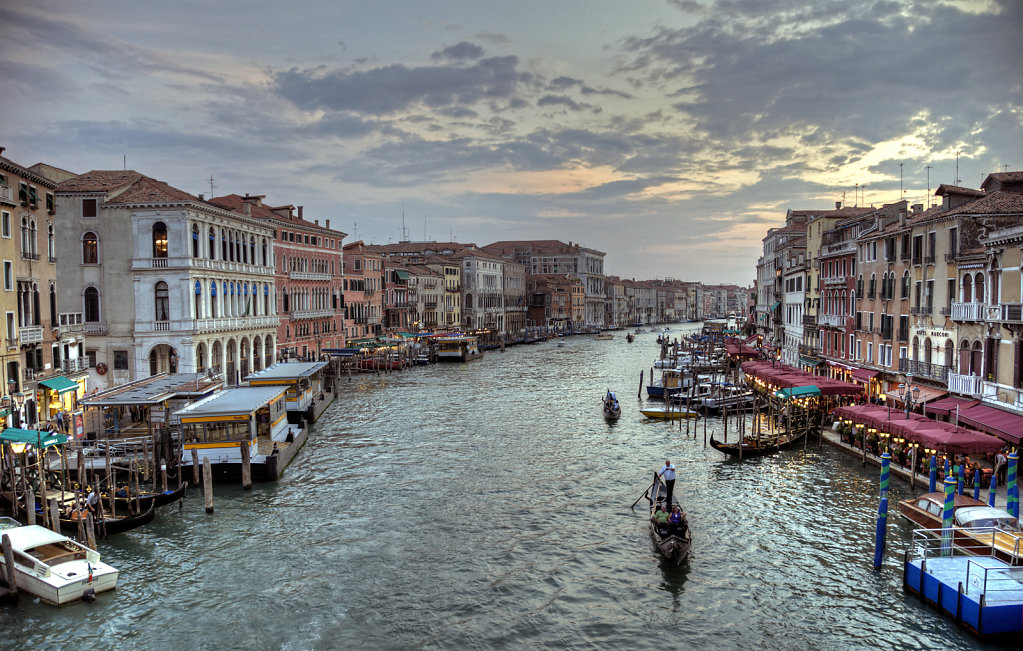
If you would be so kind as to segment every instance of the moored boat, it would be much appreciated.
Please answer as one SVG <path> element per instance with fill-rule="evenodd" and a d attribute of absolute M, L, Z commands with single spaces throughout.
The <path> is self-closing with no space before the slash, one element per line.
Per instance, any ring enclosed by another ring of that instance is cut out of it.
<path fill-rule="evenodd" d="M 789 447 L 803 438 L 805 430 L 788 436 L 784 434 L 776 437 L 755 437 L 747 436 L 743 438 L 741 442 L 725 442 L 717 441 L 711 433 L 710 445 L 716 449 L 731 456 L 752 457 L 765 455 Z"/>
<path fill-rule="evenodd" d="M 92 599 L 96 594 L 116 588 L 119 571 L 111 566 L 101 561 L 99 553 L 65 536 L 38 525 L 21 526 L 18 522 L 9 518 L 0 518 L 0 532 L 10 540 L 14 554 L 15 577 L 19 590 L 35 595 L 45 602 L 56 605 L 61 605 L 82 599 Z M 6 563 L 0 554 L 0 567 Z"/>
<path fill-rule="evenodd" d="M 993 556 L 1012 565 L 1023 564 L 1023 531 L 1018 520 L 1005 510 L 991 507 L 986 503 L 965 495 L 955 494 L 953 504 L 953 543 L 968 553 L 980 556 Z M 929 531 L 941 531 L 944 506 L 944 493 L 933 492 L 899 502 L 900 513 L 906 518 Z"/>
<path fill-rule="evenodd" d="M 594 336 L 594 340 L 613 340 L 614 336 L 609 332 L 602 332 Z"/>
<path fill-rule="evenodd" d="M 646 418 L 664 419 L 699 418 L 699 413 L 682 406 L 670 405 L 664 407 L 654 406 L 641 407 L 640 411 Z"/>
<path fill-rule="evenodd" d="M 655 523 L 654 517 L 658 503 L 669 511 L 675 506 L 681 507 L 674 493 L 670 505 L 665 503 L 666 493 L 666 488 L 655 472 L 654 481 L 648 494 L 648 499 L 650 503 L 650 511 L 649 526 L 652 538 L 663 556 L 678 565 L 687 558 L 691 545 L 692 535 L 686 515 L 683 510 L 681 524 L 677 527 Z"/>

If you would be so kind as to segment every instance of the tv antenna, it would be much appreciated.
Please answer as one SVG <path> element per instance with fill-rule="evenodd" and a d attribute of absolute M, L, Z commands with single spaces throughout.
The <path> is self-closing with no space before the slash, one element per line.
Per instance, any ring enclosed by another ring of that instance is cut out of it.
<path fill-rule="evenodd" d="M 214 181 L 214 176 L 211 174 L 208 179 L 210 187 L 210 196 L 212 199 L 215 195 L 214 194 L 214 188 L 216 187 Z"/>
<path fill-rule="evenodd" d="M 405 218 L 404 203 L 402 203 L 402 222 L 401 235 L 400 242 L 410 242 L 409 232 L 405 224 Z"/>
<path fill-rule="evenodd" d="M 955 184 L 957 187 L 961 183 L 961 179 L 959 177 L 959 160 L 960 152 L 958 149 L 956 152 L 956 159 L 955 180 Z"/>
<path fill-rule="evenodd" d="M 931 202 L 930 183 L 929 178 L 930 169 L 933 167 L 928 164 L 925 168 L 927 172 L 927 204 L 929 208 L 932 205 Z"/>

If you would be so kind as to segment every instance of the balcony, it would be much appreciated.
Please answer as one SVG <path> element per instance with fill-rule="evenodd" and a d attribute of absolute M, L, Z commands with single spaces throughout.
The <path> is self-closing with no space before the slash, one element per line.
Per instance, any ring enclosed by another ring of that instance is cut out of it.
<path fill-rule="evenodd" d="M 50 255 L 48 257 L 48 262 L 56 264 L 58 260 L 56 256 Z"/>
<path fill-rule="evenodd" d="M 804 328 L 815 328 L 818 326 L 817 317 L 816 315 L 810 315 L 804 314 L 802 318 L 802 324 Z"/>
<path fill-rule="evenodd" d="M 831 276 L 823 279 L 823 283 L 825 287 L 838 286 L 845 286 L 847 282 L 847 278 L 843 276 Z"/>
<path fill-rule="evenodd" d="M 296 280 L 323 281 L 331 281 L 331 274 L 327 273 L 300 271 L 290 271 L 288 275 L 289 279 Z"/>
<path fill-rule="evenodd" d="M 846 326 L 847 316 L 843 315 L 837 315 L 827 314 L 825 315 L 818 315 L 817 319 L 820 326 L 826 326 L 840 328 L 845 328 Z"/>
<path fill-rule="evenodd" d="M 84 332 L 88 335 L 103 335 L 107 334 L 107 326 L 106 322 L 86 322 L 84 325 Z"/>
<path fill-rule="evenodd" d="M 979 397 L 981 393 L 982 381 L 981 376 L 965 375 L 954 373 L 948 373 L 948 386 L 950 391 L 961 394 L 975 397 Z"/>
<path fill-rule="evenodd" d="M 819 351 L 815 348 L 804 344 L 798 344 L 798 350 L 799 354 L 809 357 L 816 357 Z"/>
<path fill-rule="evenodd" d="M 951 318 L 955 321 L 979 321 L 983 320 L 983 312 L 984 304 L 977 302 L 970 302 L 966 303 L 952 303 L 951 310 Z"/>
<path fill-rule="evenodd" d="M 61 366 L 62 373 L 72 373 L 87 370 L 89 367 L 88 358 L 75 358 L 77 359 L 63 360 Z"/>
<path fill-rule="evenodd" d="M 170 321 L 163 320 L 165 321 L 154 321 L 152 325 L 153 327 L 153 331 L 163 332 L 170 331 L 171 327 Z"/>
<path fill-rule="evenodd" d="M 41 343 L 43 340 L 43 326 L 29 326 L 27 327 L 18 327 L 18 337 L 19 345 L 24 345 L 37 343 Z"/>
<path fill-rule="evenodd" d="M 953 262 L 957 260 L 958 258 L 958 253 L 947 253 L 949 254 L 945 254 L 945 261 L 948 262 Z"/>
<path fill-rule="evenodd" d="M 882 339 L 887 340 L 891 340 L 893 333 L 893 329 L 890 327 L 885 328 L 880 328 L 880 332 Z"/>
<path fill-rule="evenodd" d="M 1000 403 L 1005 406 L 1018 410 L 1023 410 L 1023 389 L 989 381 L 983 381 L 981 384 L 981 398 L 986 402 L 991 402 Z"/>
<path fill-rule="evenodd" d="M 932 265 L 935 263 L 936 257 L 933 253 L 930 254 L 925 256 L 924 259 L 924 264 Z"/>
<path fill-rule="evenodd" d="M 951 374 L 951 367 L 921 361 L 911 360 L 907 358 L 899 358 L 899 372 L 904 373 L 911 373 L 918 377 L 923 377 L 943 382 L 950 380 Z"/>
<path fill-rule="evenodd" d="M 293 310 L 290 314 L 291 320 L 302 320 L 324 318 L 332 317 L 335 313 L 335 311 L 330 309 L 322 309 L 318 310 Z"/>
<path fill-rule="evenodd" d="M 83 313 L 60 313 L 58 316 L 58 332 L 61 337 L 77 333 L 84 332 L 84 317 Z"/>
<path fill-rule="evenodd" d="M 21 255 L 22 259 L 35 261 L 39 260 L 40 257 L 38 253 L 22 251 Z"/>
<path fill-rule="evenodd" d="M 236 317 L 220 317 L 189 320 L 188 324 L 191 328 L 200 332 L 235 330 L 249 330 L 270 327 L 277 327 L 279 323 L 277 314 L 266 316 Z"/>

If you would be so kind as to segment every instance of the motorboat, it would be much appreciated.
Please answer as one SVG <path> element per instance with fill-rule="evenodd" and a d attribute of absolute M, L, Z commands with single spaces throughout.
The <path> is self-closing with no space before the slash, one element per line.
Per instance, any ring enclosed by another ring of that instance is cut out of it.
<path fill-rule="evenodd" d="M 654 406 L 644 407 L 640 409 L 640 413 L 649 418 L 670 420 L 688 418 L 699 418 L 699 413 L 685 407 L 669 405 L 665 407 Z"/>
<path fill-rule="evenodd" d="M 953 504 L 953 543 L 968 553 L 980 556 L 992 556 L 1013 565 L 1023 564 L 1023 532 L 1019 520 L 1003 509 L 999 509 L 965 495 L 955 494 Z M 927 530 L 940 532 L 943 523 L 944 493 L 934 492 L 900 502 L 899 507 L 903 516 Z"/>
<path fill-rule="evenodd" d="M 17 521 L 10 518 L 0 518 L 0 532 L 10 540 L 14 556 L 15 576 L 19 590 L 35 595 L 45 602 L 59 606 L 82 599 L 92 600 L 98 594 L 115 588 L 119 572 L 113 567 L 100 561 L 100 553 L 65 536 L 38 525 L 21 526 Z M 4 565 L 5 559 L 0 555 L 0 565 Z"/>

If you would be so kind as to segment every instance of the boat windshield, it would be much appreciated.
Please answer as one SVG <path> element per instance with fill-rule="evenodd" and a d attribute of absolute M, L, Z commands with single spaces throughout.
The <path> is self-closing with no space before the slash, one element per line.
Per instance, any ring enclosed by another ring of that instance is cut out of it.
<path fill-rule="evenodd" d="M 982 527 L 996 527 L 1008 531 L 1020 531 L 1019 521 L 1004 510 L 988 507 L 969 507 L 958 509 L 954 518 L 960 526 L 973 528 Z"/>
<path fill-rule="evenodd" d="M 21 523 L 14 519 L 9 517 L 0 517 L 0 531 L 6 531 L 15 528 L 20 527 Z"/>

